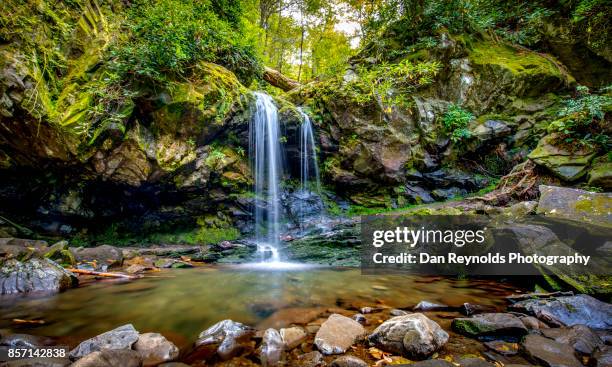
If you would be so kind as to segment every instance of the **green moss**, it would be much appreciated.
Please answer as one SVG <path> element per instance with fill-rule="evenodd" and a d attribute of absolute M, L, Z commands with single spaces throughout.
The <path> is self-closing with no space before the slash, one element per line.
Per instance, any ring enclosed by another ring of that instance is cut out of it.
<path fill-rule="evenodd" d="M 462 334 L 472 336 L 476 336 L 486 334 L 491 332 L 496 329 L 492 326 L 477 322 L 471 319 L 454 319 L 452 323 L 452 328 L 456 331 Z"/>
<path fill-rule="evenodd" d="M 562 77 L 560 69 L 552 62 L 546 58 L 535 52 L 527 50 L 518 50 L 507 45 L 490 42 L 479 42 L 472 44 L 469 50 L 469 58 L 474 64 L 481 65 L 491 65 L 501 67 L 510 71 L 514 74 L 547 75 Z"/>

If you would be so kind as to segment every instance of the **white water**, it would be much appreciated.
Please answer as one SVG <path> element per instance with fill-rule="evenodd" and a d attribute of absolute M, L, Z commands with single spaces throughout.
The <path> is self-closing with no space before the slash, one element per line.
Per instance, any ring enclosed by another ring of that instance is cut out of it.
<path fill-rule="evenodd" d="M 308 183 L 314 179 L 316 194 L 320 196 L 321 190 L 320 177 L 316 151 L 316 145 L 311 121 L 308 115 L 299 107 L 299 110 L 303 117 L 303 121 L 300 130 L 300 145 L 301 167 L 301 190 L 311 190 Z"/>
<path fill-rule="evenodd" d="M 280 182 L 283 172 L 280 140 L 280 126 L 278 118 L 278 111 L 272 99 L 268 94 L 256 92 L 256 111 L 250 126 L 250 155 L 253 159 L 254 189 L 256 197 L 263 204 L 255 205 L 255 224 L 256 240 L 261 261 L 277 262 L 280 260 L 278 249 L 280 238 L 281 205 L 280 198 Z"/>

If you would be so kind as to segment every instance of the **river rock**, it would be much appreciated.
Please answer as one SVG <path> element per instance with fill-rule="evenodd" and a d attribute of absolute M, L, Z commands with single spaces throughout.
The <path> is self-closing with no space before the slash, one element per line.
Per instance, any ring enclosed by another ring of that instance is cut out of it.
<path fill-rule="evenodd" d="M 518 317 L 508 313 L 487 313 L 475 315 L 469 318 L 457 318 L 453 320 L 452 325 L 453 329 L 458 332 L 470 336 L 499 335 L 521 335 L 527 333 L 527 329 Z"/>
<path fill-rule="evenodd" d="M 281 363 L 284 358 L 285 345 L 282 338 L 280 333 L 275 329 L 269 327 L 264 333 L 260 350 L 260 360 L 263 367 L 270 367 L 277 366 Z"/>
<path fill-rule="evenodd" d="M 16 259 L 9 259 L 0 264 L 0 295 L 10 294 L 37 292 L 59 292 L 78 285 L 78 281 L 75 276 L 51 260 L 42 258 L 30 258 L 28 261 L 21 262 Z"/>
<path fill-rule="evenodd" d="M 612 222 L 612 193 L 598 193 L 586 191 L 578 189 L 552 186 L 540 185 L 539 190 L 541 195 L 539 201 L 537 209 L 537 214 L 542 214 L 549 216 L 564 218 L 579 221 L 584 221 L 609 227 Z"/>
<path fill-rule="evenodd" d="M 447 310 L 449 307 L 446 305 L 433 303 L 433 302 L 424 301 L 420 301 L 413 309 L 415 311 L 432 311 Z"/>
<path fill-rule="evenodd" d="M 471 358 L 459 358 L 457 361 L 461 367 L 495 367 L 495 365 L 483 359 L 479 358 L 469 357 Z"/>
<path fill-rule="evenodd" d="M 350 356 L 346 355 L 348 356 L 343 356 L 336 359 L 330 364 L 330 367 L 368 367 L 368 364 L 361 359 L 353 356 Z"/>
<path fill-rule="evenodd" d="M 115 367 L 119 366 L 124 367 L 141 367 L 142 365 L 141 355 L 137 352 L 129 349 L 101 349 L 103 350 L 96 351 L 86 355 L 71 365 L 71 367 Z"/>
<path fill-rule="evenodd" d="M 526 336 L 521 345 L 521 347 L 525 354 L 532 362 L 549 367 L 582 367 L 582 365 L 574 355 L 574 349 L 569 345 L 560 343 L 542 336 L 534 334 Z"/>
<path fill-rule="evenodd" d="M 228 319 L 219 322 L 202 332 L 201 332 L 195 345 L 198 350 L 198 355 L 206 359 L 212 357 L 215 353 L 223 360 L 227 360 L 242 353 L 251 349 L 251 347 L 248 343 L 255 333 L 254 329 L 250 327 Z"/>
<path fill-rule="evenodd" d="M 15 348 L 21 348 L 34 349 L 45 345 L 49 345 L 50 340 L 46 340 L 40 336 L 36 336 L 27 334 L 11 334 L 0 337 L 0 346 L 3 346 Z"/>
<path fill-rule="evenodd" d="M 606 329 L 612 327 L 612 305 L 598 300 L 590 296 L 581 294 L 581 295 L 550 298 L 548 299 L 535 299 L 520 301 L 510 306 L 509 309 L 519 312 L 529 313 L 550 324 L 561 326 L 570 326 L 582 324 L 594 329 Z"/>
<path fill-rule="evenodd" d="M 300 327 L 292 327 L 290 328 L 280 328 L 280 334 L 282 339 L 288 350 L 290 350 L 298 346 L 306 339 L 307 335 L 306 331 Z"/>
<path fill-rule="evenodd" d="M 466 316 L 470 316 L 475 314 L 486 313 L 495 312 L 495 308 L 481 305 L 468 303 L 464 303 L 460 308 L 460 312 Z"/>
<path fill-rule="evenodd" d="M 318 351 L 315 351 L 303 354 L 298 357 L 296 363 L 298 367 L 321 367 L 325 366 L 325 362 L 322 354 Z"/>
<path fill-rule="evenodd" d="M 430 355 L 444 345 L 448 340 L 449 336 L 437 323 L 431 320 L 421 313 L 415 313 L 407 315 L 395 317 L 388 320 L 376 328 L 368 338 L 369 343 L 381 349 L 392 353 L 414 358 L 424 358 Z"/>
<path fill-rule="evenodd" d="M 352 319 L 358 322 L 363 325 L 365 325 L 367 324 L 367 320 L 365 316 L 363 314 L 359 313 L 358 313 L 354 315 L 353 314 Z"/>
<path fill-rule="evenodd" d="M 326 355 L 344 353 L 354 342 L 365 334 L 365 330 L 361 324 L 354 320 L 345 316 L 338 314 L 332 314 L 321 326 L 315 336 L 314 343 L 321 352 Z"/>
<path fill-rule="evenodd" d="M 155 366 L 163 362 L 167 362 L 176 359 L 179 355 L 179 351 L 178 347 L 168 340 L 162 335 L 158 333 L 145 333 L 139 335 L 138 339 L 134 345 L 133 348 L 141 354 L 144 366 Z"/>
<path fill-rule="evenodd" d="M 119 249 L 113 246 L 107 245 L 100 245 L 100 246 L 88 248 L 70 248 L 76 260 L 80 262 L 87 262 L 96 261 L 100 267 L 105 266 L 121 265 L 123 261 L 123 252 Z"/>
<path fill-rule="evenodd" d="M 592 354 L 597 348 L 603 346 L 604 342 L 587 326 L 578 324 L 580 325 L 575 325 L 569 328 L 554 328 L 544 329 L 541 331 L 543 336 L 554 340 L 560 343 L 567 344 L 573 347 L 577 352 L 588 355 Z"/>
<path fill-rule="evenodd" d="M 612 191 L 612 162 L 608 160 L 606 156 L 604 159 L 596 159 L 597 162 L 593 164 L 589 172 L 588 177 L 588 185 L 596 187 L 600 187 L 607 191 Z"/>
<path fill-rule="evenodd" d="M 126 324 L 110 331 L 104 333 L 82 342 L 74 349 L 69 353 L 70 359 L 78 359 L 97 351 L 106 350 L 118 350 L 131 349 L 133 345 L 139 338 L 139 332 L 130 324 Z"/>
<path fill-rule="evenodd" d="M 518 343 L 511 343 L 500 340 L 492 340 L 494 341 L 485 342 L 484 344 L 487 348 L 500 354 L 506 356 L 510 356 L 518 354 Z"/>
<path fill-rule="evenodd" d="M 399 309 L 393 309 L 388 313 L 392 316 L 401 316 L 409 314 L 409 312 Z"/>

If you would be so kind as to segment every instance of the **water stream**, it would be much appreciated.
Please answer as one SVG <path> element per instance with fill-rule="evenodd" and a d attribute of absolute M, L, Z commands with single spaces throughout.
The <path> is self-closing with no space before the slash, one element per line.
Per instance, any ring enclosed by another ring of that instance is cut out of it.
<path fill-rule="evenodd" d="M 314 198 L 319 209 L 319 217 L 323 212 L 322 194 L 320 176 L 318 164 L 315 139 L 311 120 L 307 113 L 301 108 L 298 109 L 303 118 L 300 128 L 300 156 L 301 160 L 300 164 L 301 168 L 300 173 L 300 194 L 305 201 Z M 300 211 L 303 217 L 305 212 L 303 207 Z M 302 218 L 300 225 L 304 225 L 304 218 Z"/>

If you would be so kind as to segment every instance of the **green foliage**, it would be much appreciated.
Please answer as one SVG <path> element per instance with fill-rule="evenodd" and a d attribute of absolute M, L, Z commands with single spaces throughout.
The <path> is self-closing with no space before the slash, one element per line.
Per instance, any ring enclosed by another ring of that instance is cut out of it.
<path fill-rule="evenodd" d="M 225 66 L 236 74 L 238 78 L 246 84 L 259 72 L 260 66 L 252 45 L 245 43 L 240 31 L 235 29 L 236 16 L 234 8 L 224 8 L 221 18 L 214 12 L 226 1 L 214 1 L 212 5 L 209 1 L 192 2 L 185 0 L 158 0 L 153 2 L 139 1 L 129 9 L 124 26 L 128 35 L 117 42 L 111 50 L 113 69 L 124 75 L 134 78 L 145 77 L 162 82 L 169 75 L 188 75 L 192 65 L 200 61 L 212 62 Z M 222 19 L 230 20 L 232 24 Z"/>
<path fill-rule="evenodd" d="M 457 105 L 451 104 L 444 115 L 442 120 L 445 132 L 450 135 L 451 141 L 455 143 L 459 142 L 471 136 L 470 132 L 467 128 L 468 124 L 475 118 L 473 114 Z"/>
<path fill-rule="evenodd" d="M 609 111 L 612 111 L 612 96 L 609 95 L 610 91 L 610 87 L 602 89 L 602 91 L 609 94 L 593 94 L 586 86 L 579 86 L 576 90 L 576 94 L 575 98 L 571 98 L 564 101 L 564 106 L 558 113 L 559 118 L 549 124 L 548 131 L 558 133 L 560 142 L 577 148 L 581 145 L 588 146 L 610 150 L 612 142 L 606 128 L 610 123 Z M 578 143 L 577 147 L 574 143 Z"/>
<path fill-rule="evenodd" d="M 205 160 L 205 165 L 210 168 L 214 170 L 218 169 L 222 164 L 223 161 L 226 157 L 225 153 L 221 149 L 217 147 L 213 147 L 212 151 L 209 153 Z"/>

